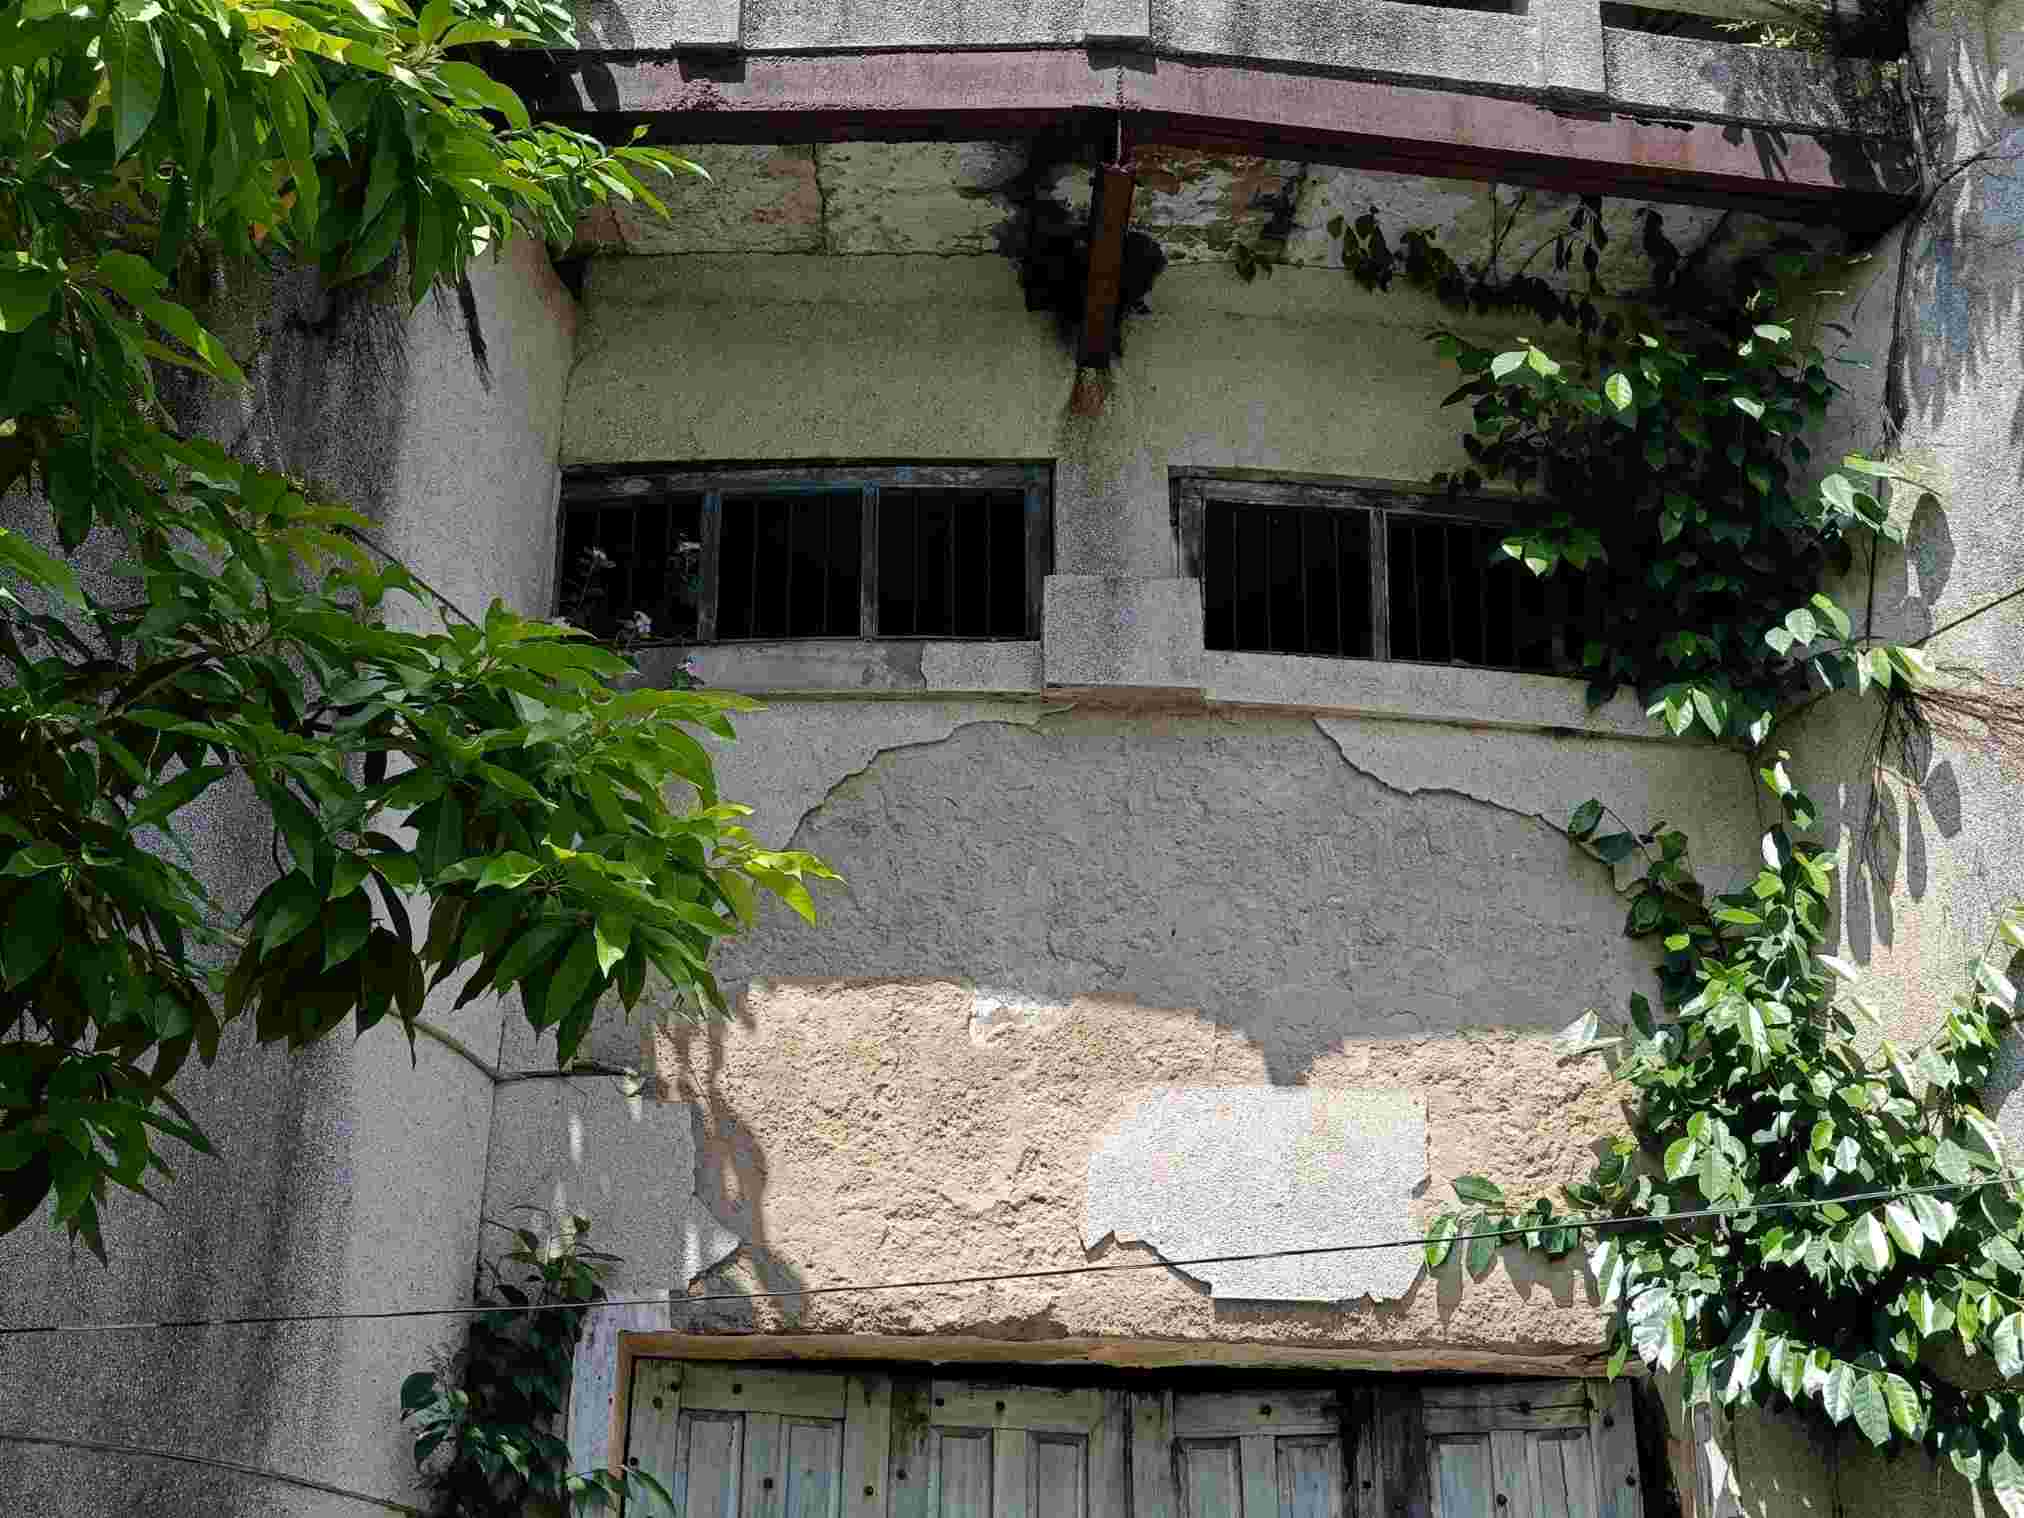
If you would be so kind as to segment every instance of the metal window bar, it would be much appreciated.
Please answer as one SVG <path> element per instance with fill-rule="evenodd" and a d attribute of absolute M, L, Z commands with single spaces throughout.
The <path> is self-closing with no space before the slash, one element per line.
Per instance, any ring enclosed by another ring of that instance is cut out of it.
<path fill-rule="evenodd" d="M 1508 507 L 1486 500 L 1480 516 L 1463 516 L 1448 499 L 1384 486 L 1177 475 L 1174 502 L 1178 568 L 1202 581 L 1206 636 L 1212 648 L 1356 658 L 1399 659 L 1571 675 L 1593 619 L 1581 586 L 1561 580 L 1535 581 L 1518 564 L 1492 561 L 1508 523 Z M 1361 513 L 1368 531 L 1357 591 L 1352 591 L 1345 514 Z M 1327 531 L 1316 531 L 1315 512 L 1326 512 Z M 1352 639 L 1352 624 L 1368 630 Z"/>

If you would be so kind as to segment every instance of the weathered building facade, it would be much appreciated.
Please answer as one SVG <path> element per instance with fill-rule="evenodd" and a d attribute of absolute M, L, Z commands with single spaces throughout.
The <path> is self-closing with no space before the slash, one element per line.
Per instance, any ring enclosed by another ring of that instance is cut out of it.
<path fill-rule="evenodd" d="M 1400 4 L 902 6 L 688 0 L 584 7 L 585 48 L 525 88 L 552 116 L 648 128 L 711 172 L 673 192 L 671 220 L 600 218 L 563 270 L 522 245 L 475 281 L 490 378 L 445 307 L 409 321 L 394 387 L 290 313 L 313 292 L 276 291 L 258 393 L 216 424 L 372 505 L 410 561 L 451 595 L 652 624 L 641 664 L 761 698 L 718 763 L 763 840 L 815 850 L 842 872 L 811 928 L 780 911 L 724 951 L 732 1022 L 604 1019 L 589 1054 L 636 1077 L 571 1074 L 489 998 L 432 1018 L 456 1041 L 245 1055 L 197 1078 L 225 1155 L 115 1227 L 111 1270 L 20 1234 L 0 1246 L 0 1276 L 22 1316 L 71 1320 L 444 1307 L 464 1299 L 484 1219 L 523 1204 L 586 1216 L 624 1263 L 579 1352 L 571 1448 L 679 1480 L 690 1514 L 1436 1514 L 1884 1513 L 1969 1500 L 1959 1482 L 1768 1417 L 1697 1429 L 1605 1381 L 1595 1282 L 1508 1250 L 1485 1280 L 1425 1271 L 1414 1239 L 1469 1172 L 1529 1192 L 1579 1177 L 1626 1120 L 1598 1062 L 1560 1057 L 1559 1029 L 1647 984 L 1651 958 L 1621 935 L 1621 883 L 1559 831 L 1582 799 L 1689 825 L 1704 878 L 1742 873 L 1762 825 L 1750 769 L 1733 751 L 1669 739 L 1627 698 L 1589 711 L 1543 605 L 1481 567 L 1495 512 L 1458 513 L 1424 485 L 1458 458 L 1432 302 L 1345 279 L 1330 219 L 1361 215 L 1530 252 L 1582 194 L 1606 196 L 1612 283 L 1637 288 L 1646 210 L 1711 267 L 1787 238 L 1874 255 L 1824 311 L 1871 357 L 1834 420 L 1850 447 L 1893 439 L 1939 489 L 1851 603 L 1878 633 L 1923 635 L 2011 590 L 2024 570 L 2009 519 L 2024 461 L 2024 186 L 2015 177 L 2024 37 L 2006 5 L 1921 9 L 1903 61 L 1748 48 L 1663 12 L 1544 0 L 1511 11 Z M 0 1346 L 0 1365 L 41 1430 L 212 1452 L 398 1499 L 412 1487 L 394 1388 L 452 1329 L 361 1320 Z M 1865 710 L 1849 695 L 1813 707 L 1788 740 L 1844 843 L 1885 783 L 1902 847 L 1841 879 L 1841 934 L 1903 1030 L 1931 1019 L 2018 879 L 2017 777 L 1971 749 L 1937 751 L 1917 788 L 1863 765 Z M 0 1468 L 8 1512 L 354 1512 L 351 1499 L 119 1457 L 21 1449 Z M 1940 651 L 2024 679 L 2015 606 L 1964 623 Z M 1328 1245 L 1388 1246 L 1284 1259 L 1165 1265 Z M 225 807 L 211 836 L 221 872 L 243 855 Z"/>

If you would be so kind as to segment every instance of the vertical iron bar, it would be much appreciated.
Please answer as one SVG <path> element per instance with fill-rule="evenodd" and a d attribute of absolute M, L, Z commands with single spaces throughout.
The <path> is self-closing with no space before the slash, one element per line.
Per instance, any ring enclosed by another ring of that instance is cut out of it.
<path fill-rule="evenodd" d="M 910 635 L 920 636 L 922 593 L 922 558 L 925 512 L 918 493 L 909 496 L 909 511 L 912 523 L 911 537 L 912 599 L 910 614 Z"/>
<path fill-rule="evenodd" d="M 768 498 L 761 496 L 753 498 L 754 504 L 747 507 L 751 512 L 751 550 L 749 555 L 747 589 L 748 604 L 751 608 L 748 635 L 756 639 L 763 635 L 760 626 L 757 573 L 759 562 L 760 529 L 763 519 L 761 511 Z"/>
<path fill-rule="evenodd" d="M 656 630 L 661 638 L 671 637 L 676 601 L 674 574 L 677 510 L 673 499 L 663 501 L 664 520 L 663 551 L 661 570 L 662 597 L 655 609 L 656 616 L 664 625 Z"/>
<path fill-rule="evenodd" d="M 1308 530 L 1309 520 L 1313 513 L 1312 508 L 1304 508 L 1299 511 L 1298 569 L 1300 576 L 1300 597 L 1303 637 L 1303 645 L 1300 651 L 1303 655 L 1310 655 L 1314 652 L 1311 622 L 1312 598 L 1309 592 L 1310 559 L 1308 552 Z"/>
<path fill-rule="evenodd" d="M 1376 660 L 1389 660 L 1392 656 L 1390 630 L 1391 620 L 1389 574 L 1390 518 L 1383 510 L 1373 508 L 1366 512 L 1370 587 L 1370 657 Z"/>
<path fill-rule="evenodd" d="M 1237 525 L 1238 513 L 1235 503 L 1229 503 L 1224 507 L 1229 513 L 1229 549 L 1228 553 L 1232 638 L 1233 647 L 1243 648 L 1245 644 L 1238 626 L 1238 615 L 1242 605 L 1239 537 Z"/>
<path fill-rule="evenodd" d="M 1489 590 L 1489 555 L 1484 551 L 1488 546 L 1488 534 L 1479 529 L 1475 534 L 1476 573 L 1479 605 L 1479 662 L 1486 666 L 1492 663 L 1490 650 L 1491 620 Z"/>
<path fill-rule="evenodd" d="M 1410 549 L 1410 581 L 1413 606 L 1415 657 L 1422 660 L 1426 658 L 1424 603 L 1423 587 L 1420 572 L 1420 530 L 1415 524 L 1408 529 Z"/>
<path fill-rule="evenodd" d="M 993 544 L 998 504 L 995 499 L 995 492 L 986 492 L 983 516 L 984 560 L 983 600 L 984 614 L 980 635 L 988 638 L 996 635 L 995 600 L 997 590 L 993 570 Z"/>
<path fill-rule="evenodd" d="M 879 559 L 881 536 L 882 509 L 880 487 L 874 483 L 863 487 L 859 497 L 859 576 L 860 580 L 859 635 L 866 638 L 878 636 L 883 631 L 879 623 Z"/>
<path fill-rule="evenodd" d="M 947 568 L 944 591 L 948 614 L 948 622 L 944 635 L 953 636 L 957 634 L 958 623 L 956 609 L 956 541 L 957 525 L 960 513 L 952 497 L 947 503 Z M 955 492 L 949 492 L 951 498 Z"/>
<path fill-rule="evenodd" d="M 1025 611 L 1024 637 L 1034 640 L 1040 636 L 1044 602 L 1045 579 L 1052 572 L 1053 560 L 1051 493 L 1051 474 L 1029 483 L 1025 496 Z"/>
<path fill-rule="evenodd" d="M 719 596 L 723 580 L 721 565 L 722 526 L 721 492 L 712 490 L 704 494 L 700 522 L 701 557 L 699 567 L 703 583 L 698 605 L 697 640 L 700 644 L 714 642 L 717 635 Z"/>
<path fill-rule="evenodd" d="M 1439 528 L 1442 551 L 1442 601 L 1445 617 L 1447 636 L 1447 658 L 1453 662 L 1458 656 L 1455 634 L 1454 614 L 1455 586 L 1452 564 L 1452 537 L 1456 529 L 1445 524 Z"/>
<path fill-rule="evenodd" d="M 1340 510 L 1331 512 L 1329 518 L 1331 531 L 1332 561 L 1335 583 L 1335 651 L 1338 656 L 1348 656 L 1349 650 L 1345 642 L 1343 613 L 1347 590 L 1347 582 L 1343 572 L 1341 533 L 1342 516 Z"/>
<path fill-rule="evenodd" d="M 822 592 L 820 630 L 825 637 L 833 633 L 830 614 L 831 587 L 835 566 L 835 550 L 834 537 L 836 497 L 834 492 L 826 492 L 821 496 L 824 531 L 824 550 L 820 561 Z"/>
<path fill-rule="evenodd" d="M 630 520 L 630 546 L 627 557 L 626 569 L 627 581 L 627 604 L 628 614 L 638 611 L 637 594 L 637 574 L 640 551 L 640 520 L 642 507 L 636 502 L 629 510 Z"/>
<path fill-rule="evenodd" d="M 1267 651 L 1278 651 L 1274 630 L 1273 559 L 1273 527 L 1281 508 L 1269 507 L 1260 509 L 1259 515 L 1262 526 L 1263 565 L 1264 571 L 1265 644 Z"/>
<path fill-rule="evenodd" d="M 789 495 L 783 499 L 784 525 L 785 569 L 783 579 L 783 636 L 794 637 L 796 627 L 796 607 L 793 594 L 796 571 L 796 545 L 798 521 L 805 501 L 800 495 Z"/>

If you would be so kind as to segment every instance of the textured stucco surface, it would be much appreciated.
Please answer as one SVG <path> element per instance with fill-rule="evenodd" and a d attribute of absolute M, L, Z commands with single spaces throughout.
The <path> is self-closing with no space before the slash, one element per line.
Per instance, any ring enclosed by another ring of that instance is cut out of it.
<path fill-rule="evenodd" d="M 1200 689 L 1203 663 L 1202 599 L 1200 582 L 1193 579 L 1079 575 L 1048 576 L 1044 589 L 1044 674 L 1048 686 L 1119 686 L 1149 688 Z"/>
<path fill-rule="evenodd" d="M 1153 1248 L 1165 1259 L 1181 1260 L 1340 1244 L 1378 1244 L 1414 1235 L 1412 1197 L 1426 1177 L 1426 1121 L 1421 1098 L 1396 1091 L 1190 1087 L 1141 1092 L 1093 1144 L 1082 1238 L 1093 1249 L 1108 1237 Z M 1422 1267 L 1416 1247 L 1189 1267 L 1215 1299 L 1334 1302 L 1398 1299 L 1409 1290 Z"/>
<path fill-rule="evenodd" d="M 424 1040 L 411 1052 L 389 1027 L 353 1045 L 343 1034 L 301 1057 L 250 1047 L 250 1029 L 235 1030 L 215 1068 L 186 1071 L 177 1090 L 220 1145 L 218 1157 L 179 1159 L 161 1211 L 119 1198 L 106 1219 L 111 1268 L 70 1250 L 37 1219 L 0 1242 L 4 1319 L 70 1321 L 458 1305 L 469 1292 L 493 1096 L 490 1081 L 440 1045 Z M 474 267 L 472 283 L 493 366 L 489 389 L 476 376 L 456 305 L 431 299 L 404 325 L 352 308 L 322 336 L 323 301 L 299 281 L 254 299 L 241 287 L 225 321 L 233 341 L 266 340 L 252 393 L 225 401 L 198 420 L 261 458 L 307 474 L 376 514 L 387 545 L 475 611 L 494 593 L 523 606 L 544 606 L 552 551 L 556 434 L 571 342 L 571 304 L 538 251 L 522 245 L 503 264 Z M 399 1498 L 412 1491 L 412 1462 L 396 1422 L 398 1384 L 456 1330 L 382 1324 L 293 1326 L 0 1342 L 0 1375 L 15 1392 L 0 1423 L 218 1455 Z M 0 1462 L 0 1513 L 323 1515 L 337 1499 L 188 1466 L 12 1448 Z M 226 910 L 241 906 L 265 883 L 269 842 L 241 796 L 196 809 L 191 845 Z M 446 991 L 430 1012 L 475 1047 L 497 1048 L 499 1012 L 485 1001 L 450 1016 Z"/>

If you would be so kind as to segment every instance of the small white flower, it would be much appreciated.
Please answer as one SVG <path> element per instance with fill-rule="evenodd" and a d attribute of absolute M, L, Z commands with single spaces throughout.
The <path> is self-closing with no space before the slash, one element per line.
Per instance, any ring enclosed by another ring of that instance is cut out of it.
<path fill-rule="evenodd" d="M 692 676 L 700 675 L 700 668 L 694 656 L 687 656 L 682 662 L 681 668 L 686 673 Z"/>
<path fill-rule="evenodd" d="M 652 636 L 652 621 L 649 615 L 643 611 L 634 611 L 629 620 L 630 630 L 634 636 L 642 638 Z"/>
<path fill-rule="evenodd" d="M 587 554 L 587 560 L 591 567 L 599 569 L 611 567 L 614 562 L 610 555 L 600 548 L 592 547 Z"/>

